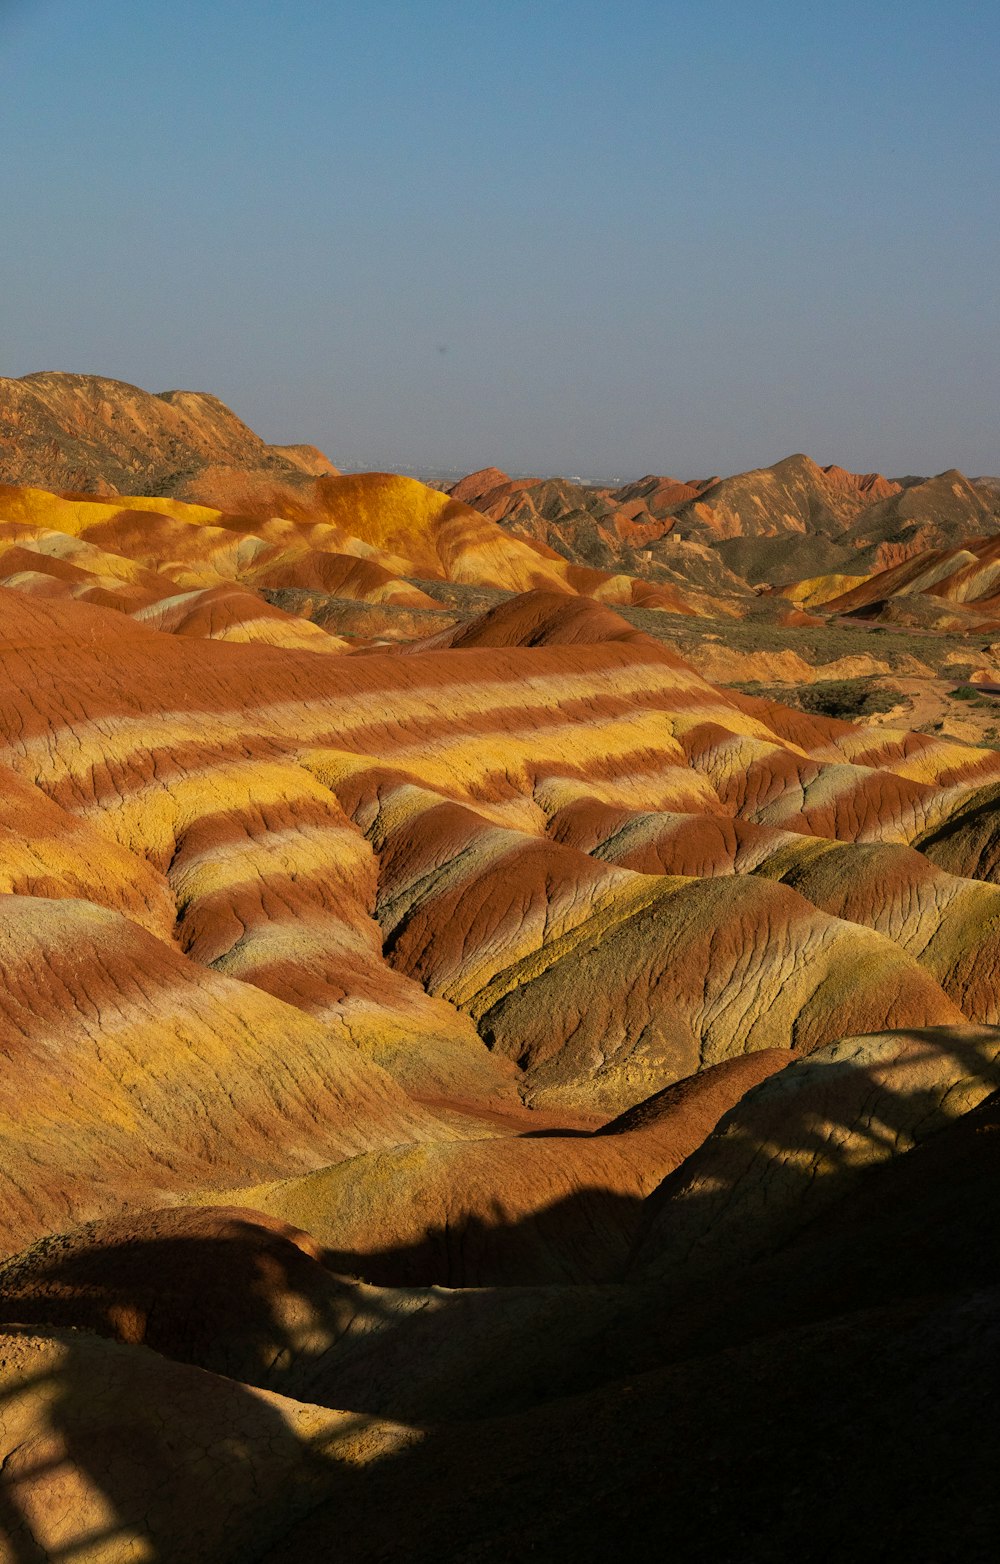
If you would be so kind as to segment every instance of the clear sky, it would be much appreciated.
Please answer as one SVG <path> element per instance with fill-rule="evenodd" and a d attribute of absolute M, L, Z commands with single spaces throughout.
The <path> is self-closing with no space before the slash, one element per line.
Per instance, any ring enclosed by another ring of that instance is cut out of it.
<path fill-rule="evenodd" d="M 735 471 L 803 449 L 820 461 L 899 472 L 1000 472 L 1000 9 L 997 0 L 854 4 L 735 0 L 506 0 L 490 5 L 458 0 L 0 0 L 0 374 L 59 369 L 109 374 L 157 391 L 177 387 L 216 392 L 270 440 L 311 440 L 350 464 L 480 466 L 598 475 Z"/>

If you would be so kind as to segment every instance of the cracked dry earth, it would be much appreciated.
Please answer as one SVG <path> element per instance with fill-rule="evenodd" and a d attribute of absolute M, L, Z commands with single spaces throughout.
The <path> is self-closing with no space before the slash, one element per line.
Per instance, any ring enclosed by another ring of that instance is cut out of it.
<path fill-rule="evenodd" d="M 0 644 L 0 1559 L 228 1564 L 443 1559 L 987 1557 L 995 1537 L 1000 1031 L 1000 754 L 890 726 L 856 727 L 721 690 L 607 606 L 636 600 L 625 578 L 578 571 L 416 484 L 346 481 L 359 533 L 331 518 L 244 522 L 173 501 L 83 501 L 8 492 Z M 516 595 L 422 643 L 356 648 L 259 596 L 263 588 L 343 585 L 352 569 L 357 598 L 422 606 L 411 576 L 485 581 Z"/>

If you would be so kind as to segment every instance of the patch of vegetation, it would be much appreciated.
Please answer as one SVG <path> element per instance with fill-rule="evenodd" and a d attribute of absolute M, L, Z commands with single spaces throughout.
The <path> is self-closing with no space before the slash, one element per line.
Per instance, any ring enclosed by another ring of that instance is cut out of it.
<path fill-rule="evenodd" d="M 819 681 L 815 684 L 803 687 L 800 692 L 801 709 L 835 717 L 847 717 L 887 712 L 907 703 L 901 690 L 888 686 L 873 684 L 870 677 L 830 681 Z"/>
<path fill-rule="evenodd" d="M 914 657 L 932 669 L 940 668 L 947 652 L 960 649 L 969 654 L 968 673 L 978 664 L 973 659 L 983 637 L 960 633 L 925 632 L 837 620 L 814 626 L 784 626 L 776 623 L 762 611 L 743 618 L 694 618 L 659 611 L 618 607 L 614 610 L 640 630 L 675 646 L 682 656 L 693 653 L 708 633 L 716 637 L 727 647 L 740 652 L 793 650 L 815 667 L 847 655 L 873 655 L 893 666 L 906 667 Z M 944 676 L 958 679 L 963 676 L 964 664 L 956 671 L 951 667 Z M 769 600 L 772 616 L 775 600 Z"/>
<path fill-rule="evenodd" d="M 962 684 L 949 692 L 949 698 L 964 701 L 975 707 L 989 707 L 994 705 L 994 698 L 986 694 L 976 686 L 968 684 Z"/>
<path fill-rule="evenodd" d="M 751 683 L 732 686 L 746 694 L 777 702 L 811 714 L 849 720 L 891 710 L 907 702 L 902 690 L 876 683 L 868 676 L 852 679 L 819 681 L 809 685 L 770 685 Z"/>

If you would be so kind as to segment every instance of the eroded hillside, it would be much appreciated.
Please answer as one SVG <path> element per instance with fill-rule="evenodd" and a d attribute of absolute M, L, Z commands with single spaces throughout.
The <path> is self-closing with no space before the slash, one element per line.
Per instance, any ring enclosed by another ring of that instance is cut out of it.
<path fill-rule="evenodd" d="M 989 1366 L 997 1349 L 996 1130 L 1000 1062 L 1000 750 L 908 726 L 905 705 L 856 722 L 746 689 L 765 654 L 778 692 L 808 683 L 839 632 L 782 599 L 759 618 L 746 583 L 633 571 L 672 507 L 712 506 L 714 489 L 650 479 L 589 504 L 603 563 L 586 563 L 553 514 L 574 497 L 486 473 L 452 496 L 391 475 L 303 475 L 276 506 L 252 455 L 243 507 L 9 484 L 0 494 L 0 1051 L 5 1059 L 0 1172 L 0 1559 L 233 1561 L 653 1557 L 669 1533 L 678 1558 L 802 1556 L 811 1527 L 841 1535 L 844 1483 L 864 1499 L 873 1557 L 888 1534 L 912 1557 L 978 1556 L 989 1531 L 973 1501 L 993 1478 Z M 824 525 L 846 532 L 911 491 L 826 468 Z M 791 531 L 807 479 L 787 471 L 770 535 Z M 956 644 L 930 635 L 912 654 L 932 680 Z M 991 555 L 979 549 L 965 577 L 990 590 Z M 744 500 L 731 488 L 719 530 L 730 537 Z M 795 1443 L 807 1444 L 813 1475 L 788 1470 Z M 762 654 L 755 636 L 804 636 Z"/>

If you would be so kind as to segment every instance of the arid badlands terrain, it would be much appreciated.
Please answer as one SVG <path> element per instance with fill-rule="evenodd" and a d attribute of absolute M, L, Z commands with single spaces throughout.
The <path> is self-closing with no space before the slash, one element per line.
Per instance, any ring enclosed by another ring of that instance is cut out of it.
<path fill-rule="evenodd" d="M 482 470 L 447 491 L 388 474 L 342 474 L 314 447 L 267 445 L 214 397 L 44 373 L 0 384 L 0 1560 L 193 1564 L 359 1564 L 363 1561 L 977 1559 L 996 1549 L 1000 1115 L 1000 481 L 855 474 L 799 456 L 729 478 L 649 476 L 614 490 Z"/>

